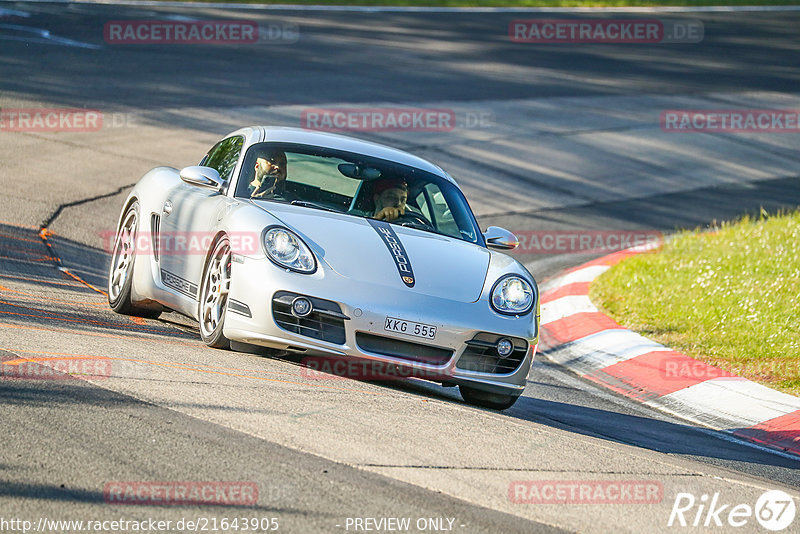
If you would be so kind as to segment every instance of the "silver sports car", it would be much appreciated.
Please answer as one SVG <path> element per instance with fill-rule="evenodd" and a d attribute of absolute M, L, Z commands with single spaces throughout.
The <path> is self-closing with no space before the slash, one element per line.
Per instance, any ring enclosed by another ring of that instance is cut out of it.
<path fill-rule="evenodd" d="M 201 337 L 211 347 L 248 351 L 264 346 L 270 353 L 302 355 L 318 368 L 321 361 L 343 363 L 321 369 L 359 369 L 357 378 L 394 376 L 422 378 L 457 387 L 467 403 L 497 409 L 509 408 L 522 393 L 538 342 L 539 308 L 537 283 L 523 265 L 497 250 L 512 249 L 518 244 L 514 234 L 495 226 L 482 233 L 461 190 L 447 173 L 427 161 L 392 148 L 343 136 L 289 128 L 249 127 L 231 133 L 209 150 L 198 166 L 183 168 L 157 167 L 139 180 L 124 204 L 114 239 L 108 291 L 110 307 L 118 313 L 154 317 L 164 310 L 174 310 L 198 320 Z"/>

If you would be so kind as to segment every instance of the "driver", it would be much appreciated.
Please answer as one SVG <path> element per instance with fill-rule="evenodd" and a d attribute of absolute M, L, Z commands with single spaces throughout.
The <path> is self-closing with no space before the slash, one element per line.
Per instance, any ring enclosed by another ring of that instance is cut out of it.
<path fill-rule="evenodd" d="M 373 192 L 373 199 L 375 207 L 372 217 L 376 219 L 392 222 L 401 217 L 405 214 L 408 191 L 407 183 L 401 179 L 395 179 L 388 178 L 377 181 L 374 185 Z"/>
<path fill-rule="evenodd" d="M 276 195 L 283 195 L 285 191 L 285 186 L 287 174 L 287 159 L 286 154 L 282 151 L 276 150 L 266 154 L 262 157 L 257 158 L 255 165 L 255 175 L 253 181 L 248 184 L 248 190 L 251 198 L 272 198 Z"/>

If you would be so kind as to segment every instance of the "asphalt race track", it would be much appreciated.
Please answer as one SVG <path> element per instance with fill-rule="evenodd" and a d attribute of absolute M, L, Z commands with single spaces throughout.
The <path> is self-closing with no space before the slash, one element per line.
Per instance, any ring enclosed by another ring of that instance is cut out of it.
<path fill-rule="evenodd" d="M 465 406 L 456 390 L 418 381 L 365 382 L 311 374 L 296 361 L 205 348 L 192 321 L 171 312 L 156 320 L 135 319 L 111 313 L 105 298 L 108 239 L 128 191 L 142 174 L 156 165 L 192 166 L 219 137 L 249 123 L 301 126 L 307 108 L 400 106 L 451 110 L 458 124 L 447 131 L 371 131 L 352 134 L 407 149 L 440 164 L 460 182 L 483 227 L 496 224 L 517 232 L 645 231 L 667 233 L 766 209 L 772 211 L 800 206 L 800 144 L 797 133 L 669 133 L 658 123 L 661 111 L 687 109 L 800 109 L 799 12 L 563 13 L 343 12 L 0 2 L 0 111 L 75 108 L 100 112 L 103 126 L 90 131 L 37 131 L 0 125 L 0 358 L 4 367 L 0 380 L 0 532 L 22 532 L 19 521 L 28 521 L 41 532 L 80 532 L 51 520 L 172 520 L 167 532 L 195 531 L 184 522 L 198 520 L 222 533 L 221 519 L 276 519 L 279 532 L 400 531 L 388 518 L 410 518 L 410 532 L 633 532 L 764 532 L 754 516 L 741 527 L 717 526 L 696 507 L 685 515 L 700 526 L 667 526 L 678 493 L 717 496 L 720 504 L 753 506 L 766 490 L 780 489 L 800 499 L 800 459 L 696 427 L 602 389 L 539 356 L 524 395 L 511 410 L 496 412 Z M 703 40 L 691 43 L 524 44 L 511 42 L 507 30 L 512 19 L 531 18 L 643 18 L 703 24 Z M 109 43 L 102 30 L 110 20 L 253 20 L 264 32 L 259 43 L 182 45 Z M 644 481 L 661 487 L 658 499 L 648 503 L 530 504 L 515 502 L 509 490 L 517 480 L 565 482 Z M 109 498 L 109 486 L 131 483 L 241 483 L 258 493 L 248 502 L 121 504 Z M 587 250 L 532 251 L 515 252 L 540 281 L 598 255 Z M 50 370 L 56 361 L 80 362 L 92 376 L 78 379 Z M 42 376 L 22 379 L 7 370 L 22 358 L 34 359 Z"/>

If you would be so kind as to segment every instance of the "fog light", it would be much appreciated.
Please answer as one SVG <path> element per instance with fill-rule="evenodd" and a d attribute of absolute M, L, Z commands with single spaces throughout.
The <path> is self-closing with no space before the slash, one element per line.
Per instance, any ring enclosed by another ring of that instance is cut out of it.
<path fill-rule="evenodd" d="M 312 304 L 308 298 L 302 297 L 298 297 L 293 300 L 291 306 L 293 316 L 294 315 L 297 317 L 304 317 L 310 314 L 313 308 Z"/>
<path fill-rule="evenodd" d="M 505 338 L 501 338 L 497 343 L 496 349 L 498 354 L 501 358 L 505 358 L 509 356 L 513 352 L 514 348 L 513 344 L 510 339 Z"/>

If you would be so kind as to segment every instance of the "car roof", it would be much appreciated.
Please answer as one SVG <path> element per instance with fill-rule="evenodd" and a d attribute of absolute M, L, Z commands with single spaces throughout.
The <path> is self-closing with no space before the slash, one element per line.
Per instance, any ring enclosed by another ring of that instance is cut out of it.
<path fill-rule="evenodd" d="M 419 157 L 392 147 L 347 136 L 326 132 L 287 127 L 271 126 L 253 126 L 240 129 L 226 136 L 243 135 L 247 141 L 248 145 L 260 142 L 269 142 L 290 143 L 317 146 L 361 154 L 402 164 L 421 169 L 441 177 L 456 185 L 455 180 L 439 167 Z"/>

